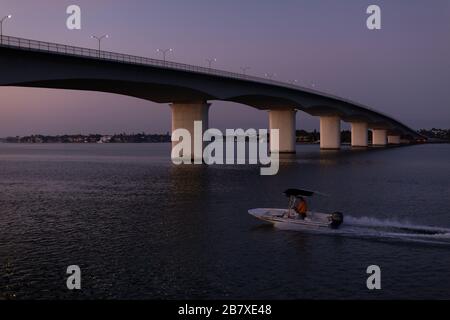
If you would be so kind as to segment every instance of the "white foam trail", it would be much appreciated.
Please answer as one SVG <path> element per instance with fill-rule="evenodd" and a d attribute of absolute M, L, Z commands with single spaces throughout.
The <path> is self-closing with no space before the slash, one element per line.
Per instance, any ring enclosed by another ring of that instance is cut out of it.
<path fill-rule="evenodd" d="M 401 228 L 420 231 L 427 231 L 439 233 L 450 233 L 450 228 L 444 228 L 429 226 L 416 225 L 411 223 L 407 221 L 399 221 L 395 219 L 379 219 L 371 217 L 358 217 L 346 216 L 345 221 L 346 225 L 361 226 L 387 228 Z"/>
<path fill-rule="evenodd" d="M 308 226 L 303 226 L 286 223 L 278 223 L 275 227 L 285 230 L 290 230 L 344 236 L 355 238 L 365 238 L 381 240 L 411 242 L 433 244 L 450 245 L 450 228 L 444 228 L 429 226 L 416 225 L 409 222 L 403 222 L 393 219 L 380 219 L 369 217 L 359 217 L 345 216 L 344 223 L 340 228 L 336 230 L 324 228 L 316 228 Z"/>

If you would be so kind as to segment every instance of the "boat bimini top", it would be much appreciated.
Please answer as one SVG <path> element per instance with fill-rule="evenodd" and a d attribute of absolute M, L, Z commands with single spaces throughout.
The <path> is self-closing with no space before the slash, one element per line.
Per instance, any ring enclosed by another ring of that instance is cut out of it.
<path fill-rule="evenodd" d="M 312 196 L 317 192 L 305 190 L 299 189 L 287 189 L 287 190 L 283 192 L 287 197 L 310 197 Z"/>

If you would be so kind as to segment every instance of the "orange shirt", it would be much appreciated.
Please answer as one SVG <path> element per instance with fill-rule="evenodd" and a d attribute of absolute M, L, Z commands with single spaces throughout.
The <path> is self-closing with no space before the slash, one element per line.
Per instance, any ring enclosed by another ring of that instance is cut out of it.
<path fill-rule="evenodd" d="M 301 214 L 306 214 L 308 209 L 306 201 L 300 201 L 302 202 L 298 203 L 297 208 L 297 212 Z"/>

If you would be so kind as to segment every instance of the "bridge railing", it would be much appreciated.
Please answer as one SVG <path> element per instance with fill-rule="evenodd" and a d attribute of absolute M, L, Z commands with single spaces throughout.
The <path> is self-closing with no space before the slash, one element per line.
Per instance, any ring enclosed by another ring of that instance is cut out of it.
<path fill-rule="evenodd" d="M 236 79 L 252 81 L 307 91 L 314 92 L 314 90 L 307 89 L 299 86 L 288 83 L 260 77 L 210 68 L 162 60 L 144 57 L 99 50 L 73 46 L 27 39 L 8 36 L 0 36 L 0 46 L 10 47 L 43 52 L 47 52 L 103 60 L 126 63 L 144 65 L 163 68 L 187 71 Z"/>

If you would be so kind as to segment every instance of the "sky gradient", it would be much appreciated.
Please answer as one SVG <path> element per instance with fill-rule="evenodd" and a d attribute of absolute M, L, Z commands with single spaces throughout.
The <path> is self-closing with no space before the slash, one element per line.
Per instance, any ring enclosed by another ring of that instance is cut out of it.
<path fill-rule="evenodd" d="M 206 58 L 218 58 L 214 66 L 220 69 L 239 72 L 242 66 L 251 67 L 249 74 L 262 76 L 266 73 L 276 73 L 275 79 L 285 81 L 296 79 L 300 85 L 309 86 L 314 83 L 317 90 L 349 98 L 392 116 L 415 129 L 436 127 L 450 128 L 450 0 L 413 0 L 379 1 L 353 0 L 340 1 L 326 0 L 229 0 L 225 1 L 207 0 L 131 0 L 127 1 L 111 0 L 35 0 L 1 0 L 0 15 L 12 14 L 13 18 L 4 23 L 4 33 L 8 35 L 93 48 L 97 45 L 90 35 L 107 33 L 112 36 L 103 43 L 104 50 L 158 58 L 157 48 L 175 48 L 174 52 L 167 59 L 190 64 L 207 65 Z M 1 108 L 0 136 L 37 134 L 146 132 L 151 133 L 168 132 L 171 124 L 169 107 L 134 98 L 103 93 L 57 90 L 13 88 L 0 88 Z M 218 128 L 264 128 L 268 126 L 268 113 L 238 104 L 214 101 L 210 113 L 210 126 Z M 72 32 L 66 28 L 66 7 L 72 4 L 78 4 L 82 10 L 82 30 Z M 382 10 L 382 30 L 372 32 L 366 28 L 366 8 L 371 4 L 378 4 Z M 319 119 L 299 111 L 297 118 L 297 127 L 310 130 L 318 127 Z"/>

